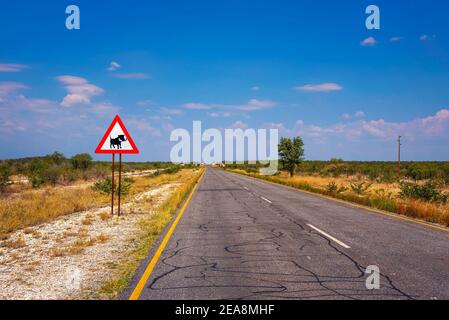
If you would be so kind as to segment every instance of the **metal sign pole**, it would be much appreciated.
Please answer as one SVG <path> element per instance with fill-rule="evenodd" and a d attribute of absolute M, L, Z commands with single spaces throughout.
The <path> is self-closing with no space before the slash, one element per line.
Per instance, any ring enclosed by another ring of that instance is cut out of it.
<path fill-rule="evenodd" d="M 119 173 L 118 196 L 118 216 L 120 216 L 121 212 L 121 181 L 122 163 L 122 155 L 120 152 L 119 157 Z"/>
<path fill-rule="evenodd" d="M 114 177 L 115 159 L 115 155 L 113 152 L 112 157 L 112 177 L 111 184 L 112 182 L 111 193 L 111 215 L 115 214 L 114 213 L 114 181 Z"/>
<path fill-rule="evenodd" d="M 121 195 L 122 155 L 123 153 L 130 154 L 138 154 L 139 150 L 138 149 L 119 116 L 117 114 L 95 150 L 95 154 L 112 154 L 112 179 L 111 184 L 112 188 L 111 193 L 111 215 L 114 215 L 114 205 L 115 179 L 115 154 L 119 153 L 119 160 L 118 205 L 118 215 L 121 216 Z"/>

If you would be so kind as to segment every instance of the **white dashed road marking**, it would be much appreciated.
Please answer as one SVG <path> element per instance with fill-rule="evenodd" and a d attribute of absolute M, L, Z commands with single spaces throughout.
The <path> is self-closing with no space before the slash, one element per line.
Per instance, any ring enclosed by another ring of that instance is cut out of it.
<path fill-rule="evenodd" d="M 350 249 L 350 246 L 349 246 L 335 238 L 321 230 L 317 228 L 310 224 L 307 224 L 309 227 L 313 229 L 319 233 L 323 235 L 327 238 L 335 242 L 341 246 L 347 249 Z"/>

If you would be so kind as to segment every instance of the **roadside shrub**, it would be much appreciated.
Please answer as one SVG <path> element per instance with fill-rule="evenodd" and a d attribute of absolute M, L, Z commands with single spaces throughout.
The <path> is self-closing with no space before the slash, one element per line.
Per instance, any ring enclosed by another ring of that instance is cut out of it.
<path fill-rule="evenodd" d="M 156 177 L 163 174 L 175 174 L 179 172 L 182 168 L 182 166 L 180 165 L 175 165 L 166 169 L 159 169 L 148 175 L 148 177 Z"/>
<path fill-rule="evenodd" d="M 164 173 L 170 174 L 174 174 L 179 172 L 182 168 L 180 165 L 176 165 L 174 166 L 173 166 L 165 170 Z"/>
<path fill-rule="evenodd" d="M 346 187 L 342 186 L 339 187 L 336 183 L 335 181 L 331 181 L 326 187 L 327 192 L 330 193 L 334 193 L 339 194 L 344 192 L 348 190 Z"/>
<path fill-rule="evenodd" d="M 377 198 L 385 200 L 393 200 L 394 198 L 393 194 L 392 192 L 388 192 L 384 189 L 377 189 L 379 190 L 375 190 L 375 195 L 376 193 Z"/>
<path fill-rule="evenodd" d="M 438 190 L 433 182 L 429 181 L 422 185 L 403 182 L 401 182 L 400 186 L 401 192 L 400 190 L 399 196 L 403 198 L 408 198 L 426 201 L 429 202 L 447 203 L 449 197 L 449 193 L 444 193 Z"/>
<path fill-rule="evenodd" d="M 332 160 L 330 164 L 323 168 L 320 173 L 325 176 L 330 176 L 337 177 L 347 173 L 348 168 L 345 163 L 339 162 L 342 160 Z"/>
<path fill-rule="evenodd" d="M 10 170 L 7 164 L 1 164 L 0 167 L 0 193 L 2 193 L 6 191 L 6 188 L 9 183 Z"/>
<path fill-rule="evenodd" d="M 56 184 L 61 174 L 61 170 L 58 169 L 60 168 L 53 166 L 51 166 L 44 171 L 39 173 L 40 177 L 44 183 Z"/>
<path fill-rule="evenodd" d="M 358 182 L 354 183 L 351 183 L 350 186 L 351 190 L 355 193 L 361 195 L 365 194 L 367 190 L 371 187 L 371 184 L 367 184 L 366 182 Z"/>
<path fill-rule="evenodd" d="M 71 160 L 72 165 L 74 169 L 82 169 L 84 170 L 90 167 L 92 163 L 93 159 L 89 154 L 85 153 L 81 154 L 79 154 L 72 157 Z"/>
<path fill-rule="evenodd" d="M 106 194 L 111 194 L 112 186 L 112 181 L 110 178 L 106 178 L 95 183 L 92 187 L 93 190 Z M 125 196 L 129 194 L 131 187 L 132 183 L 134 183 L 134 180 L 126 177 L 122 180 L 121 187 L 121 195 Z M 114 181 L 114 194 L 118 194 L 119 189 L 118 186 L 118 181 Z"/>
<path fill-rule="evenodd" d="M 43 181 L 42 177 L 39 176 L 39 175 L 35 175 L 31 177 L 30 176 L 30 181 L 32 185 L 33 188 L 38 188 L 43 185 L 44 181 Z"/>
<path fill-rule="evenodd" d="M 56 150 L 53 154 L 45 156 L 48 158 L 56 165 L 60 165 L 64 163 L 65 159 L 65 155 L 57 151 Z"/>

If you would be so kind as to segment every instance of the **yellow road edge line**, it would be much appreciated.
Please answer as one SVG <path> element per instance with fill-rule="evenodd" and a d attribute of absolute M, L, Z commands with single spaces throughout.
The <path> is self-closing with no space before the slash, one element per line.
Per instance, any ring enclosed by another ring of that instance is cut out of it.
<path fill-rule="evenodd" d="M 228 171 L 229 172 L 240 175 L 257 180 L 257 181 L 266 182 L 275 185 L 280 186 L 300 192 L 319 197 L 337 202 L 348 205 L 353 207 L 358 208 L 388 216 L 397 219 L 406 221 L 425 226 L 447 232 L 449 233 L 449 228 L 441 227 L 437 225 L 432 225 L 432 224 L 406 217 L 396 213 L 392 213 L 354 203 L 335 198 L 317 193 L 289 186 L 274 182 L 250 176 L 245 174 L 241 174 L 236 172 Z"/>
<path fill-rule="evenodd" d="M 203 177 L 207 169 L 206 168 L 199 178 L 189 196 L 185 202 L 182 208 L 173 222 L 170 228 L 164 238 L 162 242 L 159 246 L 153 257 L 148 265 L 129 298 L 129 300 L 138 300 L 143 289 L 146 283 L 150 277 L 154 268 L 156 265 L 170 238 L 182 216 L 184 212 L 187 208 L 191 199 Z"/>

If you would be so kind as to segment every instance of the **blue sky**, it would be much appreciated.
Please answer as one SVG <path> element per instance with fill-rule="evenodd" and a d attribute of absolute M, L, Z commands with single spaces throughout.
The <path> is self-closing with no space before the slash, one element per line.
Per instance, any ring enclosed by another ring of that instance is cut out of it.
<path fill-rule="evenodd" d="M 169 135 L 174 128 L 191 129 L 193 120 L 201 120 L 204 128 L 279 128 L 281 137 L 299 135 L 305 139 L 307 159 L 395 160 L 397 134 L 404 136 L 404 160 L 449 160 L 449 3 L 445 0 L 421 1 L 183 1 L 58 1 L 18 1 L 1 3 L 0 18 L 0 126 L 0 159 L 42 155 L 58 150 L 69 156 L 81 152 L 93 152 L 103 133 L 116 113 L 120 114 L 141 151 L 140 156 L 128 156 L 127 160 L 168 160 L 171 146 Z M 65 28 L 65 7 L 70 4 L 77 4 L 81 11 L 81 30 L 70 31 Z M 381 30 L 367 30 L 365 9 L 368 4 L 377 4 L 381 11 Z M 99 155 L 96 159 L 109 159 Z"/>

